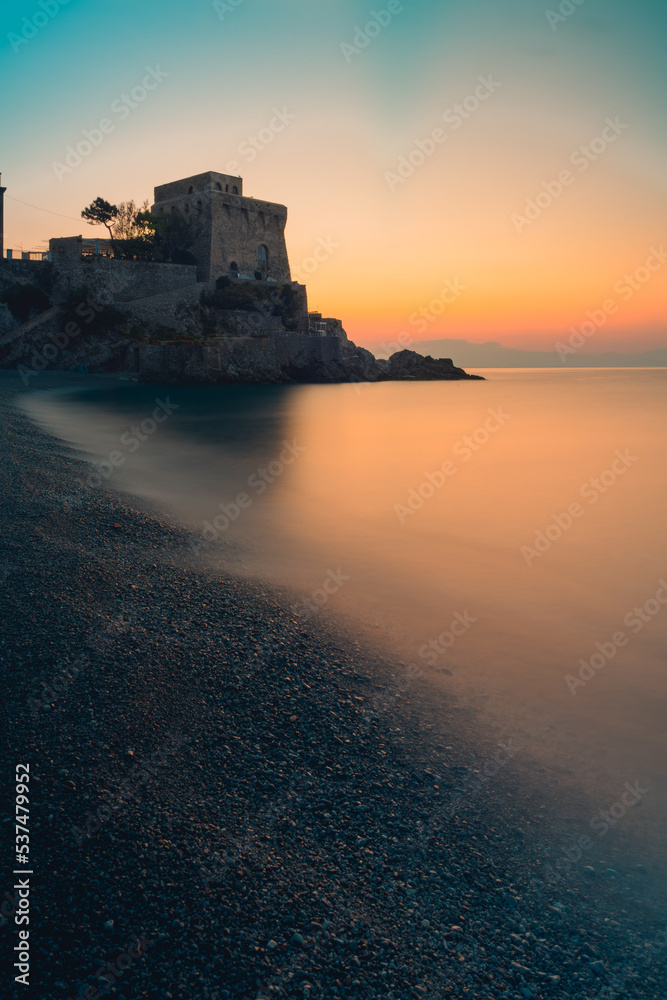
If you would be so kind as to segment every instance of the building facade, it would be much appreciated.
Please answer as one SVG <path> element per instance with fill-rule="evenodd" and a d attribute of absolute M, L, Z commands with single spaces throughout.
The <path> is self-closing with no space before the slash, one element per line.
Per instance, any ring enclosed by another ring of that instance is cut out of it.
<path fill-rule="evenodd" d="M 159 186 L 154 189 L 155 203 L 150 211 L 157 215 L 164 215 L 176 209 L 191 222 L 198 237 L 191 251 L 197 260 L 199 280 L 206 281 L 225 275 L 235 278 L 254 278 L 259 275 L 265 280 L 282 284 L 292 281 L 285 239 L 287 212 L 286 206 L 243 196 L 243 178 L 210 171 Z"/>

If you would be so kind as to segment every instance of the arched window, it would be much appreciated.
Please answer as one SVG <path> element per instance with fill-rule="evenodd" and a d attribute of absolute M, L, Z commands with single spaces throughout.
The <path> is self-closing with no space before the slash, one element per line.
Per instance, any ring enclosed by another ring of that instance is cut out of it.
<path fill-rule="evenodd" d="M 267 269 L 269 261 L 269 254 L 267 246 L 263 244 L 261 244 L 258 249 L 258 262 L 260 269 Z"/>
<path fill-rule="evenodd" d="M 238 190 L 237 186 L 233 186 L 232 191 L 232 193 L 236 195 L 238 194 Z"/>
<path fill-rule="evenodd" d="M 227 183 L 225 187 L 225 192 L 228 193 L 229 191 L 229 186 Z"/>
<path fill-rule="evenodd" d="M 238 264 L 233 260 L 229 265 L 229 272 L 233 275 L 238 276 L 239 272 Z"/>
<path fill-rule="evenodd" d="M 215 187 L 215 189 L 221 191 L 222 189 L 221 184 L 218 182 L 216 182 Z"/>
<path fill-rule="evenodd" d="M 192 194 L 194 189 L 193 186 L 189 186 L 188 190 L 188 194 Z"/>
<path fill-rule="evenodd" d="M 202 204 L 201 200 L 198 200 L 197 202 L 197 206 L 198 210 L 201 210 L 202 208 Z"/>

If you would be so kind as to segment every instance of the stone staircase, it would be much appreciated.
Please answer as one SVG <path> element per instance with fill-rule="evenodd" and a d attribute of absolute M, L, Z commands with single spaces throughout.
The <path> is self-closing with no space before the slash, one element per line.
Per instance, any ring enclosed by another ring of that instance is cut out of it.
<path fill-rule="evenodd" d="M 54 318 L 59 313 L 59 307 L 54 305 L 38 315 L 6 333 L 4 336 L 0 337 L 0 346 L 11 343 L 19 337 L 35 329 Z"/>

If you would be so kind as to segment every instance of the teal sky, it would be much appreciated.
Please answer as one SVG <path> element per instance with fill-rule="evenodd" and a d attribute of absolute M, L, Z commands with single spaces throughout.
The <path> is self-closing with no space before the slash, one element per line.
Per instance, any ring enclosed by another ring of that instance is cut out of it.
<path fill-rule="evenodd" d="M 60 7 L 57 0 L 42 0 L 51 16 L 43 27 L 30 27 L 47 17 L 38 0 L 6 0 L 0 11 L 2 175 L 10 196 L 70 218 L 58 218 L 8 200 L 5 246 L 39 247 L 49 236 L 80 232 L 79 209 L 100 194 L 112 201 L 151 198 L 153 185 L 238 160 L 239 144 L 270 122 L 274 108 L 286 108 L 295 120 L 251 163 L 242 163 L 247 193 L 289 205 L 292 260 L 303 258 L 314 240 L 337 224 L 359 252 L 343 251 L 332 265 L 330 279 L 355 281 L 361 261 L 369 259 L 371 273 L 387 240 L 379 234 L 391 212 L 402 238 L 420 241 L 410 217 L 447 189 L 459 186 L 458 205 L 482 192 L 480 205 L 494 189 L 495 202 L 483 211 L 506 217 L 563 163 L 581 140 L 595 136 L 606 116 L 624 115 L 631 126 L 597 173 L 620 212 L 617 241 L 633 212 L 639 228 L 652 217 L 656 231 L 646 229 L 647 245 L 667 229 L 665 104 L 667 100 L 667 4 L 662 0 L 585 0 L 580 5 L 519 0 L 402 0 L 404 8 L 348 63 L 340 50 L 389 0 L 221 0 L 222 17 L 210 0 L 72 0 Z M 490 74 L 503 83 L 499 93 L 474 117 L 457 149 L 470 169 L 440 153 L 398 197 L 387 190 L 384 175 L 420 136 L 428 135 L 446 108 L 470 94 L 479 76 Z M 114 118 L 114 131 L 75 169 L 58 180 L 52 166 L 107 114 L 114 101 L 140 84 L 148 66 L 161 68 L 167 78 L 123 121 Z M 432 222 L 445 233 L 460 226 L 443 200 L 442 215 Z M 552 28 L 545 14 L 560 7 L 575 11 Z M 609 245 L 604 217 L 585 225 L 586 240 L 596 225 Z M 328 298 L 330 284 L 323 270 L 312 281 Z M 504 252 L 490 232 L 487 251 L 494 260 Z M 630 225 L 627 240 L 640 249 L 646 240 Z M 349 306 L 368 324 L 365 307 Z M 442 271 L 450 274 L 455 262 L 445 260 Z M 364 232 L 374 235 L 361 247 Z M 25 29 L 34 36 L 22 44 Z"/>

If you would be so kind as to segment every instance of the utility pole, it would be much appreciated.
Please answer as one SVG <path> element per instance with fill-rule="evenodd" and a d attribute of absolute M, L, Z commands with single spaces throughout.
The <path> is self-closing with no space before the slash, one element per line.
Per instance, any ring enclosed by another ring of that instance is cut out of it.
<path fill-rule="evenodd" d="M 1 172 L 0 174 L 0 260 L 4 259 L 4 195 L 7 188 L 2 186 L 1 179 Z"/>

